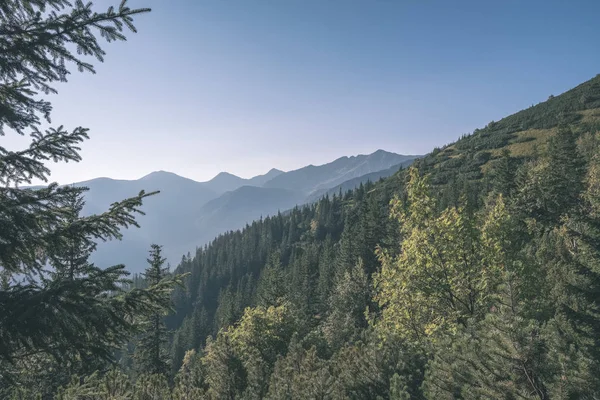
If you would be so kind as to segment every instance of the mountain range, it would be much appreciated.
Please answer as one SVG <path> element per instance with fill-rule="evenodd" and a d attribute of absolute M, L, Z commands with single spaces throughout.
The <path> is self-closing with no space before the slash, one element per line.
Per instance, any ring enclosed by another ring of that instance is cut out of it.
<path fill-rule="evenodd" d="M 136 180 L 119 180 L 107 178 L 98 178 L 72 185 L 90 188 L 85 194 L 84 216 L 106 211 L 112 203 L 137 194 L 141 190 L 151 191 L 160 190 L 160 194 L 146 198 L 142 209 L 146 214 L 138 218 L 141 228 L 131 228 L 123 231 L 123 240 L 100 243 L 91 260 L 101 267 L 123 262 L 132 273 L 144 270 L 150 243 L 162 244 L 164 255 L 172 265 L 176 265 L 186 253 L 194 253 L 195 249 L 208 243 L 219 234 L 242 228 L 246 224 L 260 218 L 286 211 L 296 206 L 312 202 L 326 195 L 353 189 L 363 183 L 392 175 L 401 168 L 410 165 L 418 156 L 397 154 L 379 150 L 371 154 L 343 157 L 323 165 L 312 165 L 286 172 L 274 168 L 265 174 L 245 179 L 223 171 L 207 182 L 198 182 L 167 171 L 156 171 Z"/>

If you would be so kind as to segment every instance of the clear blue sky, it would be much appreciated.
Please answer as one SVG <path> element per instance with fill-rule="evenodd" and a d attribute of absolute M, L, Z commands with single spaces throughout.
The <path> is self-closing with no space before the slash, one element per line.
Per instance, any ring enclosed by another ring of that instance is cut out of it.
<path fill-rule="evenodd" d="M 223 170 L 248 178 L 274 167 L 289 170 L 309 164 L 322 164 L 343 155 L 366 154 L 380 148 L 404 154 L 423 154 L 489 122 L 556 95 L 600 73 L 599 25 L 600 1 L 512 0 L 495 1 L 337 0 L 130 0 L 131 6 L 151 6 L 154 12 L 137 18 L 138 33 L 124 43 L 106 45 L 106 62 L 98 66 L 96 75 L 74 73 L 68 84 L 59 86 L 59 94 L 52 99 L 55 106 L 53 122 L 71 126 L 82 125 L 91 128 L 92 139 L 84 145 L 84 162 L 53 167 L 53 180 L 64 183 L 103 176 L 133 180 L 155 170 L 168 170 L 196 180 L 206 180 Z M 102 8 L 119 1 L 101 0 L 94 2 Z"/>

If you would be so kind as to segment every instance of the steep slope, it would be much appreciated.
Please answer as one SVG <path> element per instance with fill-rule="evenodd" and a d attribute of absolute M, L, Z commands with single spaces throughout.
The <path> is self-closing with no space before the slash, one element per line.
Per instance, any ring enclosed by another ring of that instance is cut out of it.
<path fill-rule="evenodd" d="M 226 193 L 218 198 L 207 202 L 199 211 L 195 224 L 198 228 L 210 226 L 212 231 L 223 232 L 239 228 L 252 221 L 268 215 L 274 215 L 278 212 L 287 210 L 297 205 L 302 199 L 302 193 L 276 188 L 263 188 L 251 186 L 243 186 L 234 191 Z M 201 243 L 205 243 L 212 239 L 215 235 L 205 235 Z"/>
<path fill-rule="evenodd" d="M 328 395 L 322 376 L 342 388 L 340 398 L 395 398 L 394 377 L 403 376 L 404 398 L 454 398 L 458 392 L 492 399 L 532 392 L 532 375 L 541 398 L 560 397 L 567 393 L 573 398 L 591 397 L 600 388 L 598 342 L 600 319 L 598 312 L 598 225 L 598 154 L 600 150 L 600 103 L 578 100 L 582 94 L 594 96 L 600 82 L 593 80 L 557 98 L 502 120 L 416 162 L 422 172 L 429 172 L 437 184 L 432 187 L 417 173 L 410 173 L 411 190 L 405 192 L 406 173 L 401 171 L 377 183 L 369 183 L 345 194 L 322 198 L 310 205 L 252 223 L 243 230 L 222 235 L 179 266 L 178 272 L 190 272 L 187 290 L 175 293 L 177 313 L 169 318 L 170 327 L 178 329 L 173 341 L 173 371 L 178 369 L 187 349 L 201 348 L 209 336 L 216 337 L 201 360 L 211 363 L 226 350 L 254 361 L 236 369 L 228 369 L 229 357 L 206 373 L 217 383 L 228 370 L 228 380 L 243 382 L 239 393 L 261 385 L 267 393 L 289 393 L 289 381 L 304 379 L 295 390 L 299 398 L 312 384 Z M 241 338 L 244 346 L 254 339 L 253 353 L 236 350 L 230 343 Z M 505 175 L 497 175 L 494 164 L 504 149 L 514 157 L 502 157 Z M 401 211 L 390 217 L 390 199 L 397 194 Z M 255 376 L 254 365 L 267 365 L 265 375 Z M 584 375 L 586 384 L 563 385 Z M 404 344 L 410 340 L 428 345 L 410 348 Z M 521 368 L 524 359 L 537 359 L 526 368 Z M 378 245 L 384 256 L 377 259 L 374 251 Z M 538 136 L 523 136 L 534 130 L 542 131 Z M 227 392 L 213 382 L 208 388 Z M 514 125 L 525 115 L 526 125 Z M 562 365 L 575 356 L 570 368 Z M 254 375 L 252 384 L 242 380 Z M 443 151 L 457 156 L 444 158 Z M 490 371 L 500 372 L 487 380 Z"/>
<path fill-rule="evenodd" d="M 435 184 L 431 192 L 404 196 L 405 171 L 399 172 L 376 183 L 369 183 L 341 196 L 324 197 L 309 205 L 253 223 L 242 230 L 222 235 L 179 266 L 178 272 L 190 272 L 187 291 L 178 291 L 175 296 L 177 313 L 169 318 L 170 327 L 177 328 L 173 347 L 174 371 L 178 368 L 186 350 L 200 347 L 208 336 L 236 323 L 235 329 L 248 329 L 248 315 L 258 315 L 258 322 L 278 305 L 296 319 L 295 334 L 265 347 L 267 351 L 277 352 L 289 362 L 270 361 L 285 391 L 288 386 L 282 375 L 291 380 L 303 373 L 295 365 L 311 357 L 317 361 L 309 365 L 328 377 L 341 370 L 337 383 L 345 384 L 345 376 L 373 376 L 360 381 L 361 392 L 352 377 L 346 393 L 361 394 L 360 398 L 374 398 L 382 375 L 384 388 L 390 383 L 401 358 L 407 362 L 397 374 L 406 374 L 417 395 L 427 381 L 444 395 L 429 398 L 451 398 L 466 388 L 490 398 L 502 397 L 508 388 L 517 387 L 520 393 L 530 392 L 529 370 L 521 368 L 521 355 L 541 357 L 534 370 L 560 398 L 565 386 L 553 386 L 556 381 L 567 381 L 566 373 L 576 377 L 584 369 L 589 382 L 597 377 L 597 294 L 598 270 L 597 229 L 598 175 L 596 156 L 600 148 L 600 76 L 562 95 L 491 124 L 415 162 L 421 172 L 430 173 Z M 426 338 L 431 325 L 420 320 L 429 318 L 433 304 L 441 307 L 450 319 L 458 308 L 446 298 L 448 288 L 463 280 L 457 287 L 471 292 L 463 310 L 469 329 L 455 329 L 455 325 L 435 324 L 437 332 L 448 333 L 446 341 L 431 340 L 416 367 L 401 341 L 391 345 L 401 353 L 388 353 L 390 336 L 381 342 L 370 333 L 364 311 L 374 309 L 371 315 L 376 319 L 381 310 L 369 303 L 374 289 L 369 277 L 378 270 L 388 286 L 386 298 L 374 300 L 385 310 L 400 311 L 385 317 L 379 327 L 411 337 L 414 325 L 398 323 L 406 313 Z M 409 256 L 382 266 L 374 255 L 375 245 L 381 245 L 387 255 L 400 251 L 400 218 L 388 219 L 390 199 L 397 194 L 415 208 L 422 204 L 453 205 L 463 196 L 477 198 L 476 206 L 438 215 L 434 209 L 424 215 L 412 211 L 413 236 L 403 250 Z M 480 201 L 494 188 L 494 164 L 504 150 L 509 150 L 515 190 L 507 192 L 503 207 L 491 210 Z M 503 279 L 487 287 L 475 314 L 470 300 L 482 295 L 472 288 L 473 277 L 489 282 L 481 255 L 495 254 L 490 270 L 496 270 L 496 259 L 518 268 L 507 268 Z M 591 204 L 583 200 L 582 192 L 574 192 L 572 205 L 567 202 L 570 181 L 581 191 L 585 173 L 572 159 L 583 158 L 591 176 Z M 445 262 L 447 249 L 462 249 L 451 256 L 463 276 L 445 274 L 455 267 Z M 571 369 L 562 369 L 563 361 L 575 355 L 586 362 Z M 547 153 L 545 146 L 561 124 L 566 128 Z M 554 221 L 539 217 L 559 200 Z M 596 393 L 586 385 L 573 385 L 568 389 L 573 393 Z M 534 221 L 528 226 L 507 223 L 512 217 Z M 387 302 L 401 286 L 411 288 L 403 296 Z M 492 308 L 486 298 L 489 292 L 498 293 L 499 299 Z M 413 293 L 420 293 L 426 302 L 405 302 Z M 492 223 L 492 229 L 473 229 L 482 219 Z M 584 343 L 588 343 L 580 353 L 573 353 L 571 343 Z M 492 369 L 503 373 L 489 380 L 472 377 L 486 377 Z M 497 250 L 489 248 L 489 238 L 496 236 Z M 322 383 L 321 377 L 312 371 L 314 386 Z M 247 369 L 229 374 L 245 378 Z M 418 243 L 424 235 L 432 239 L 430 244 Z M 431 249 L 437 249 L 439 257 L 430 260 Z M 569 304 L 587 304 L 574 312 Z M 525 161 L 540 161 L 530 170 Z M 516 179 L 519 163 L 524 179 Z M 420 272 L 429 267 L 440 275 Z M 555 178 L 552 182 L 537 179 L 541 176 Z M 417 318 L 411 315 L 416 309 L 422 312 Z M 541 332 L 559 340 L 549 341 Z M 385 360 L 382 354 L 398 354 Z M 413 375 L 428 372 L 413 381 Z M 276 382 L 267 376 L 261 382 Z M 413 264 L 426 267 L 410 270 Z M 513 295 L 520 307 L 513 307 Z M 369 349 L 370 339 L 377 344 Z M 485 211 L 482 216 L 470 212 Z M 245 307 L 255 307 L 252 314 Z M 273 332 L 270 327 L 259 332 Z"/>
<path fill-rule="evenodd" d="M 419 156 L 401 155 L 387 152 L 382 150 L 379 150 L 371 154 L 348 157 L 342 157 L 332 162 L 319 166 L 310 165 L 300 169 L 284 173 L 276 177 L 265 183 L 265 187 L 286 189 L 303 192 L 310 196 L 313 192 L 334 187 L 342 182 L 374 172 L 384 170 L 406 161 L 414 159 Z"/>
<path fill-rule="evenodd" d="M 256 303 L 257 280 L 265 270 L 271 253 L 278 253 L 285 274 L 295 280 L 298 276 L 310 279 L 310 285 L 303 286 L 309 293 L 306 300 L 312 295 L 317 302 L 322 300 L 315 288 L 331 279 L 329 268 L 350 268 L 360 255 L 365 261 L 365 270 L 371 272 L 378 266 L 373 251 L 377 244 L 390 244 L 397 240 L 397 228 L 387 217 L 390 198 L 404 190 L 405 172 L 400 171 L 376 183 L 370 183 L 338 197 L 339 187 L 333 190 L 332 198 L 320 198 L 316 202 L 261 221 L 256 221 L 242 230 L 221 235 L 206 248 L 198 251 L 195 256 L 179 265 L 178 272 L 191 272 L 187 293 L 178 293 L 177 314 L 169 318 L 173 328 L 181 327 L 176 357 L 181 357 L 188 344 L 184 338 L 192 338 L 193 346 L 198 346 L 207 335 L 215 333 L 219 328 L 235 322 L 245 308 Z M 580 133 L 600 131 L 600 76 L 589 81 L 561 95 L 505 118 L 458 140 L 415 161 L 415 165 L 425 173 L 431 173 L 433 183 L 438 185 L 438 199 L 442 205 L 456 199 L 449 183 L 459 178 L 476 182 L 487 176 L 503 149 L 507 149 L 518 162 L 534 158 L 561 123 Z M 312 185 L 311 175 L 316 167 L 312 166 L 287 173 L 305 188 Z M 200 309 L 205 314 L 204 326 L 194 325 Z M 347 181 L 340 186 L 360 184 L 361 178 Z M 286 183 L 277 178 L 266 184 L 282 186 Z M 484 194 L 487 187 L 474 188 L 476 196 Z M 380 170 L 370 176 L 376 176 L 388 173 Z M 286 287 L 294 288 L 293 282 Z"/>
<path fill-rule="evenodd" d="M 360 184 L 365 184 L 368 182 L 376 182 L 382 178 L 386 178 L 394 174 L 403 168 L 410 166 L 415 160 L 411 159 L 384 170 L 373 172 L 344 182 L 330 189 L 323 189 L 315 191 L 306 199 L 305 203 L 311 203 L 326 195 L 332 196 L 332 195 L 340 192 L 344 193 L 360 186 Z"/>
<path fill-rule="evenodd" d="M 600 129 L 600 74 L 596 77 L 558 96 L 551 96 L 548 100 L 504 118 L 496 122 L 492 121 L 487 126 L 461 138 L 455 143 L 434 149 L 431 153 L 416 162 L 417 166 L 432 174 L 433 182 L 437 184 L 449 183 L 460 174 L 471 180 L 481 179 L 492 167 L 504 149 L 508 150 L 511 156 L 523 161 L 544 150 L 545 145 L 560 125 L 568 126 L 577 133 Z"/>
<path fill-rule="evenodd" d="M 200 241 L 189 243 L 186 251 L 193 248 L 197 245 L 206 243 L 218 233 L 238 229 L 258 218 L 275 215 L 279 212 L 287 212 L 290 208 L 316 200 L 325 193 L 331 191 L 330 185 L 345 177 L 365 171 L 369 173 L 349 181 L 346 185 L 340 186 L 344 191 L 355 188 L 360 182 L 375 181 L 381 177 L 390 175 L 398 170 L 401 165 L 408 165 L 413 161 L 412 156 L 403 156 L 383 151 L 379 151 L 368 156 L 344 157 L 323 166 L 314 166 L 286 173 L 276 172 L 277 177 L 267 182 L 264 187 L 245 186 L 227 193 L 209 202 L 198 211 L 195 218 L 195 225 L 198 229 Z M 329 177 L 329 180 L 320 184 L 323 189 L 312 192 L 301 186 L 297 189 L 298 176 L 303 176 L 305 171 L 309 171 L 316 177 Z M 393 167 L 373 172 L 372 170 L 385 166 L 392 160 L 405 158 L 406 161 Z M 259 182 L 274 171 L 268 174 L 251 179 L 250 181 Z M 274 180 L 278 180 L 275 184 L 285 186 L 284 188 L 267 186 Z M 340 187 L 334 187 L 339 191 Z"/>
<path fill-rule="evenodd" d="M 274 178 L 284 173 L 286 173 L 285 172 L 275 168 L 270 169 L 266 174 L 253 177 L 253 178 L 247 180 L 247 181 L 244 186 L 257 186 L 262 187 L 265 183 Z"/>

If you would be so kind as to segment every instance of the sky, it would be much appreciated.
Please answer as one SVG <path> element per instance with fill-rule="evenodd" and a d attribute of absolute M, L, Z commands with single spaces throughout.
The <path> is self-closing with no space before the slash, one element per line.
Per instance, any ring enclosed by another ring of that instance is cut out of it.
<path fill-rule="evenodd" d="M 89 127 L 91 139 L 82 146 L 83 162 L 52 165 L 52 180 L 62 184 L 100 177 L 132 180 L 161 169 L 203 182 L 224 171 L 248 178 L 275 168 L 286 170 L 325 163 L 345 155 L 367 154 L 379 149 L 405 154 L 425 154 L 495 120 L 570 89 L 600 73 L 600 52 L 598 48 L 600 2 L 596 0 L 538 0 L 468 1 L 422 0 L 129 0 L 130 7 L 151 7 L 153 12 L 136 17 L 137 34 L 130 34 L 127 42 L 105 44 L 106 62 L 96 65 L 97 75 L 79 73 L 74 69 L 68 83 L 57 85 L 58 95 L 48 96 L 53 105 L 52 124 Z M 15 150 L 25 142 L 14 135 L 1 139 Z M 119 0 L 98 0 L 93 2 L 100 11 Z"/>

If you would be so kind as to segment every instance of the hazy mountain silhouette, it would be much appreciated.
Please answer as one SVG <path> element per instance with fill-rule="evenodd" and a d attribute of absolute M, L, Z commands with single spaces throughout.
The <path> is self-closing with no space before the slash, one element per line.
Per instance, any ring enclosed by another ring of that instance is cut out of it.
<path fill-rule="evenodd" d="M 152 191 L 160 189 L 161 193 L 146 200 L 142 210 L 147 214 L 139 217 L 140 229 L 132 228 L 124 231 L 123 240 L 98 244 L 98 250 L 93 256 L 92 260 L 102 267 L 122 262 L 133 272 L 140 272 L 145 267 L 147 252 L 151 243 L 164 245 L 164 255 L 174 266 L 183 255 L 208 242 L 220 233 L 240 228 L 255 219 L 286 210 L 313 200 L 332 190 L 350 189 L 367 180 L 375 180 L 393 173 L 403 165 L 409 164 L 416 156 L 405 156 L 379 150 L 371 154 L 340 158 L 330 163 L 318 166 L 312 165 L 289 172 L 272 169 L 266 174 L 247 179 L 223 172 L 206 182 L 199 182 L 165 171 L 156 171 L 136 180 L 118 180 L 107 178 L 100 178 L 73 184 L 88 187 L 84 211 L 86 215 L 105 211 L 112 203 L 137 194 L 141 190 Z"/>
<path fill-rule="evenodd" d="M 229 173 L 227 172 L 222 172 L 209 181 L 201 183 L 206 187 L 218 193 L 222 193 L 233 190 L 245 185 L 252 186 L 261 186 L 266 182 L 285 172 L 274 168 L 273 168 L 268 173 L 254 177 L 250 179 L 245 179 Z"/>
<path fill-rule="evenodd" d="M 383 150 L 378 150 L 372 154 L 338 158 L 333 162 L 318 166 L 310 165 L 306 167 L 279 175 L 265 183 L 264 187 L 282 188 L 296 191 L 300 191 L 309 195 L 317 191 L 334 187 L 346 181 L 374 172 L 387 169 L 393 166 L 415 158 L 418 156 L 403 155 L 387 152 Z"/>
<path fill-rule="evenodd" d="M 305 202 L 310 203 L 316 201 L 326 195 L 332 195 L 340 192 L 344 193 L 349 190 L 357 188 L 361 183 L 363 184 L 369 182 L 376 182 L 381 179 L 388 177 L 399 171 L 402 168 L 408 167 L 415 159 L 410 159 L 387 169 L 366 174 L 346 181 L 334 187 L 318 190 L 309 195 Z"/>

